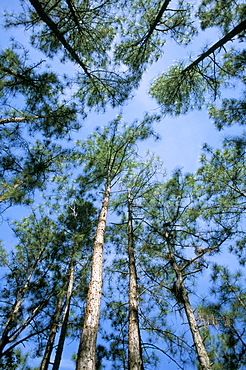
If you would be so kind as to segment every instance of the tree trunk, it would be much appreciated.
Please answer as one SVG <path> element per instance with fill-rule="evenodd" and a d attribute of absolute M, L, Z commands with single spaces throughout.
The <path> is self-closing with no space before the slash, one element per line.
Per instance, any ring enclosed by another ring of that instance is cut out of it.
<path fill-rule="evenodd" d="M 133 229 L 132 216 L 132 205 L 130 195 L 130 191 L 128 191 L 128 247 L 129 269 L 129 314 L 128 337 L 128 370 L 143 370 L 143 366 L 141 346 L 141 342 L 139 325 L 138 312 L 138 306 L 137 283 L 137 276 L 135 260 L 134 251 Z"/>
<path fill-rule="evenodd" d="M 188 294 L 182 280 L 180 288 L 183 300 L 185 310 L 186 314 L 189 324 L 192 335 L 196 350 L 201 370 L 210 370 L 212 369 L 208 355 L 201 336 L 200 333 L 194 313 L 190 303 Z"/>
<path fill-rule="evenodd" d="M 167 7 L 169 4 L 171 0 L 165 0 L 161 7 L 161 8 L 154 21 L 153 24 L 150 25 L 150 28 L 148 32 L 143 39 L 144 39 L 145 44 L 146 43 L 152 35 L 160 21 L 164 13 L 167 9 Z"/>
<path fill-rule="evenodd" d="M 175 258 L 172 252 L 171 257 L 171 263 L 173 267 L 177 277 L 177 281 L 175 283 L 175 292 L 174 292 L 176 296 L 178 301 L 184 305 L 185 312 L 187 317 L 190 329 L 192 335 L 200 366 L 199 369 L 204 370 L 210 370 L 212 369 L 208 355 L 201 336 L 193 310 L 191 306 L 189 298 L 188 293 L 184 284 L 183 279 L 182 273 L 179 268 L 175 261 Z"/>
<path fill-rule="evenodd" d="M 105 191 L 98 222 L 94 245 L 94 249 L 92 259 L 91 279 L 90 281 L 84 317 L 84 321 L 78 353 L 76 368 L 76 370 L 95 370 L 96 362 L 96 344 L 100 312 L 100 305 L 102 290 L 102 279 L 103 257 L 104 235 L 106 224 L 110 191 L 110 181 L 108 181 Z"/>
<path fill-rule="evenodd" d="M 176 262 L 175 256 L 173 251 L 173 247 L 170 242 L 170 237 L 169 233 L 165 227 L 164 236 L 167 242 L 168 249 L 169 253 L 170 262 L 174 270 L 177 279 L 175 283 L 174 282 L 173 292 L 178 302 L 184 306 L 185 312 L 188 320 L 189 326 L 193 339 L 198 358 L 199 364 L 200 365 L 199 369 L 204 370 L 212 370 L 210 363 L 210 361 L 199 330 L 193 310 L 190 303 L 188 293 L 184 284 L 182 272 Z"/>
<path fill-rule="evenodd" d="M 39 370 L 48 370 L 48 369 L 50 362 L 51 355 L 53 350 L 54 344 L 55 339 L 59 323 L 59 321 L 62 309 L 63 296 L 61 297 L 60 297 L 57 303 L 55 313 L 52 318 L 52 325 L 50 330 L 48 339 L 42 361 Z"/>
<path fill-rule="evenodd" d="M 67 329 L 68 319 L 69 317 L 70 305 L 72 294 L 74 282 L 74 263 L 72 260 L 69 267 L 69 282 L 67 290 L 66 300 L 65 307 L 63 314 L 61 331 L 59 339 L 53 367 L 53 370 L 59 370 L 61 359 L 65 341 Z"/>
<path fill-rule="evenodd" d="M 49 365 L 51 356 L 54 346 L 55 339 L 59 325 L 59 320 L 61 316 L 64 297 L 65 294 L 62 294 L 59 298 L 56 307 L 55 313 L 53 316 L 52 320 L 52 324 L 49 335 L 44 355 L 42 360 L 41 365 L 39 370 L 48 370 Z M 68 267 L 66 275 L 67 275 L 68 279 L 68 281 L 66 281 L 66 290 L 67 288 L 66 301 L 65 308 L 62 321 L 62 326 L 63 328 L 64 315 L 67 309 L 67 305 L 69 294 L 71 297 L 71 293 L 74 279 L 73 274 L 74 267 L 73 266 L 73 261 L 71 261 Z M 53 369 L 55 368 L 56 358 L 55 359 Z M 58 344 L 58 349 L 59 347 L 59 342 Z"/>

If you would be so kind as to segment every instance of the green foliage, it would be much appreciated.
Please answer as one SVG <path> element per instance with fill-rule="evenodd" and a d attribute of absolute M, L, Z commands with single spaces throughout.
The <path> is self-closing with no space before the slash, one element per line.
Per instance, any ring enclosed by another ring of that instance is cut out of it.
<path fill-rule="evenodd" d="M 174 66 L 169 69 L 168 73 L 164 73 L 159 77 L 156 80 L 152 85 L 150 89 L 150 93 L 157 101 L 161 105 L 163 113 L 167 113 L 174 115 L 184 114 L 193 109 L 201 109 L 205 101 L 204 93 L 206 88 L 203 82 L 203 79 L 199 71 L 193 70 L 186 72 L 182 62 L 178 65 Z"/>
<path fill-rule="evenodd" d="M 110 325 L 112 330 L 103 331 L 103 339 L 110 343 L 110 349 L 108 350 L 106 358 L 113 362 L 115 369 L 127 369 L 127 354 L 126 350 L 127 346 L 127 339 L 128 335 L 127 330 L 127 322 L 128 314 L 126 305 L 121 301 L 117 301 L 111 300 L 107 305 L 107 306 L 103 313 L 104 315 L 104 320 L 110 320 Z"/>
<path fill-rule="evenodd" d="M 5 266 L 7 263 L 8 259 L 8 255 L 1 244 L 0 245 L 0 266 Z M 3 242 L 1 241 L 0 241 L 1 243 Z"/>
<path fill-rule="evenodd" d="M 234 80 L 238 87 L 242 89 L 241 97 L 240 95 L 239 98 L 226 98 L 222 99 L 220 106 L 212 105 L 209 106 L 209 116 L 213 121 L 216 127 L 220 130 L 227 126 L 234 124 L 245 125 L 245 96 L 246 92 L 245 89 L 246 79 L 245 75 L 246 55 L 246 50 L 239 51 L 233 50 L 226 54 L 224 58 L 224 63 L 222 67 L 221 74 L 222 76 L 226 74 L 226 71 L 229 71 L 232 81 Z"/>
<path fill-rule="evenodd" d="M 151 124 L 158 120 L 159 116 L 149 116 L 147 113 L 142 121 L 135 121 L 129 125 L 123 122 L 122 121 L 122 117 L 119 116 L 107 126 L 103 127 L 97 127 L 95 132 L 89 136 L 85 142 L 78 141 L 77 144 L 81 149 L 77 155 L 77 160 L 83 167 L 84 172 L 88 179 L 88 182 L 95 186 L 104 182 L 107 178 L 114 183 L 119 175 L 123 172 L 128 170 L 129 166 L 131 167 L 131 163 L 136 155 L 136 144 L 138 141 L 145 140 L 151 136 L 156 136 Z"/>
<path fill-rule="evenodd" d="M 0 201 L 7 205 L 31 202 L 31 196 L 37 188 L 40 189 L 44 189 L 48 180 L 52 173 L 59 173 L 70 152 L 69 150 L 64 150 L 60 145 L 52 144 L 50 140 L 38 141 L 34 144 L 33 144 L 23 139 L 16 131 L 13 135 L 8 129 L 3 129 L 0 135 L 0 140 L 2 140 L 2 155 L 0 161 L 0 182 L 1 186 Z"/>
<path fill-rule="evenodd" d="M 93 2 L 89 3 L 81 0 L 71 1 L 64 1 L 40 2 L 36 0 L 32 0 L 29 4 L 23 4 L 23 12 L 15 17 L 11 16 L 7 16 L 7 25 L 10 26 L 22 25 L 31 30 L 31 42 L 34 47 L 42 51 L 47 57 L 52 58 L 57 55 L 63 63 L 70 61 L 77 64 L 79 70 L 76 79 L 77 95 L 81 103 L 82 109 L 89 107 L 105 107 L 106 103 L 110 103 L 114 106 L 120 104 L 129 97 L 129 93 L 136 85 L 136 78 L 130 74 L 122 73 L 113 62 L 110 54 L 114 44 L 119 22 L 122 15 L 122 7 L 126 10 L 125 1 L 121 2 L 113 0 L 104 2 Z"/>
<path fill-rule="evenodd" d="M 245 351 L 246 351 L 244 330 L 245 326 L 245 285 L 244 277 L 241 271 L 232 273 L 226 268 L 219 265 L 214 265 L 211 278 L 214 283 L 211 292 L 210 298 L 197 310 L 200 323 L 208 328 L 204 333 L 206 342 L 211 352 L 211 358 L 214 364 L 214 369 L 243 369 L 245 365 Z"/>
<path fill-rule="evenodd" d="M 244 228 L 242 228 L 242 222 L 244 222 L 245 208 L 245 148 L 245 134 L 239 136 L 225 139 L 221 150 L 213 150 L 208 146 L 204 146 L 204 153 L 201 157 L 201 161 L 202 165 L 197 173 L 198 188 L 200 193 L 205 194 L 204 205 L 204 216 L 208 219 L 212 219 L 216 222 L 221 224 L 224 228 L 234 233 L 234 243 L 230 246 L 230 250 L 237 254 L 241 264 L 245 264 L 244 244 L 245 236 Z"/>
<path fill-rule="evenodd" d="M 160 120 L 159 116 L 146 114 L 143 119 L 127 125 L 120 116 L 78 141 L 74 149 L 66 150 L 63 142 L 55 143 L 57 139 L 70 139 L 72 130 L 81 128 L 81 120 L 92 109 L 103 110 L 110 105 L 119 108 L 141 81 L 143 72 L 164 54 L 166 40 L 186 45 L 192 41 L 199 21 L 202 29 L 217 27 L 221 33 L 219 41 L 199 52 L 197 58 L 175 63 L 155 80 L 149 92 L 156 99 L 164 114 L 179 115 L 208 105 L 210 117 L 218 129 L 235 124 L 245 125 L 245 50 L 241 43 L 245 38 L 245 1 L 228 1 L 200 0 L 196 14 L 190 2 L 179 0 L 173 4 L 169 1 L 117 1 L 51 0 L 47 1 L 23 0 L 20 14 L 6 15 L 6 27 L 24 27 L 30 37 L 32 47 L 42 53 L 56 69 L 57 60 L 64 64 L 68 74 L 61 77 L 43 60 L 34 61 L 31 53 L 15 43 L 0 52 L 0 136 L 1 148 L 0 171 L 0 201 L 7 207 L 13 204 L 29 204 L 35 197 L 35 188 L 44 191 L 44 205 L 13 226 L 18 241 L 10 253 L 0 248 L 0 263 L 3 268 L 0 313 L 1 336 L 0 341 L 1 363 L 2 369 L 31 369 L 26 362 L 29 356 L 39 357 L 43 355 L 57 313 L 55 332 L 61 326 L 67 294 L 70 266 L 74 266 L 74 279 L 66 335 L 77 342 L 80 334 L 91 266 L 91 257 L 96 227 L 97 210 L 96 205 L 107 185 L 112 187 L 110 209 L 117 218 L 107 231 L 105 283 L 103 288 L 104 320 L 100 332 L 103 341 L 97 347 L 97 370 L 110 363 L 116 369 L 127 368 L 128 287 L 127 250 L 127 192 L 131 197 L 136 265 L 138 278 L 139 312 L 145 368 L 158 368 L 157 352 L 166 355 L 180 368 L 198 365 L 192 339 L 188 331 L 184 297 L 188 298 L 201 330 L 206 348 L 215 369 L 242 369 L 245 365 L 245 280 L 242 272 L 231 271 L 213 262 L 229 253 L 236 254 L 238 264 L 245 265 L 245 167 L 245 135 L 224 140 L 222 149 L 214 150 L 207 145 L 203 149 L 200 168 L 195 175 L 183 175 L 180 169 L 175 170 L 170 178 L 165 177 L 159 160 L 150 155 L 143 162 L 138 155 L 138 142 L 153 137 L 158 138 L 152 124 Z M 235 86 L 243 91 L 232 98 L 227 92 Z M 28 357 L 20 352 L 21 344 L 31 348 Z M 206 290 L 200 283 L 206 278 Z M 199 299 L 208 292 L 209 298 Z"/>
<path fill-rule="evenodd" d="M 79 127 L 76 121 L 76 110 L 74 104 L 67 104 L 64 98 L 64 91 L 66 87 L 66 83 L 59 80 L 55 73 L 49 71 L 43 60 L 37 63 L 30 64 L 28 52 L 22 47 L 14 45 L 10 48 L 6 48 L 0 55 L 0 76 L 1 80 L 0 87 L 1 117 L 1 126 L 3 125 L 13 134 L 24 123 L 29 132 L 33 133 L 39 131 L 43 132 L 47 137 L 56 136 L 64 136 L 71 130 Z"/>
<path fill-rule="evenodd" d="M 237 0 L 233 2 L 226 0 L 225 1 L 221 0 L 203 0 L 199 6 L 198 13 L 199 18 L 201 22 L 201 28 L 205 29 L 209 27 L 218 27 L 222 30 L 224 34 L 228 33 L 233 26 L 241 21 L 245 20 L 245 10 L 246 12 L 245 2 L 242 0 Z"/>
<path fill-rule="evenodd" d="M 37 370 L 37 368 L 31 367 L 27 365 L 28 354 L 23 355 L 20 349 L 14 349 L 14 350 L 7 354 L 7 355 L 4 359 L 0 359 L 0 365 L 2 370 Z"/>
<path fill-rule="evenodd" d="M 129 10 L 131 14 L 122 25 L 122 41 L 117 45 L 115 53 L 116 59 L 122 62 L 141 75 L 142 71 L 146 69 L 148 65 L 158 60 L 163 54 L 163 47 L 168 37 L 179 43 L 188 44 L 196 31 L 192 23 L 191 18 L 192 5 L 188 2 L 184 1 L 178 1 L 175 10 L 169 6 L 170 1 L 146 1 L 143 7 L 142 1 L 135 1 Z"/>
<path fill-rule="evenodd" d="M 35 64 L 28 62 L 28 53 L 24 49 L 15 46 L 4 50 L 0 55 L 0 101 L 1 105 L 0 120 L 0 136 L 1 148 L 0 173 L 1 190 L 0 201 L 7 204 L 30 203 L 30 196 L 36 188 L 43 189 L 50 173 L 58 171 L 66 152 L 62 147 L 51 142 L 52 138 L 64 137 L 73 129 L 78 128 L 76 121 L 76 110 L 73 104 L 67 104 L 62 98 L 65 87 L 53 72 L 42 71 L 43 61 Z M 38 134 L 40 139 L 34 141 L 33 136 Z"/>
<path fill-rule="evenodd" d="M 10 268 L 5 277 L 5 282 L 1 297 L 1 320 L 2 334 L 0 340 L 1 357 L 5 358 L 10 355 L 13 348 L 17 348 L 20 343 L 26 344 L 31 337 L 35 347 L 32 354 L 36 357 L 40 357 L 46 344 L 46 339 L 53 322 L 53 318 L 56 311 L 57 302 L 60 298 L 64 301 L 68 284 L 68 268 L 72 260 L 75 266 L 75 283 L 73 289 L 73 298 L 77 305 L 78 301 L 84 302 L 88 284 L 87 280 L 90 255 L 93 242 L 92 235 L 95 223 L 96 211 L 90 202 L 83 199 L 81 192 L 77 194 L 75 189 L 69 193 L 69 199 L 62 199 L 61 195 L 45 205 L 50 207 L 50 216 L 44 214 L 40 207 L 41 216 L 39 218 L 35 212 L 18 223 L 15 223 L 14 232 L 19 241 L 6 264 Z M 70 328 L 73 327 L 73 318 L 69 322 Z M 59 202 L 59 210 L 54 206 Z M 56 209 L 56 213 L 51 213 Z"/>
<path fill-rule="evenodd" d="M 245 121 L 246 109 L 245 100 L 239 100 L 235 99 L 231 98 L 233 99 L 226 99 L 222 101 L 222 105 L 221 108 L 217 108 L 214 106 L 210 106 L 209 109 L 209 115 L 212 119 L 213 120 L 216 127 L 220 130 L 224 128 L 226 126 L 230 126 L 233 124 L 237 123 L 241 125 L 245 125 Z"/>
<path fill-rule="evenodd" d="M 237 1 L 233 3 L 229 1 L 220 1 L 206 0 L 201 3 L 197 16 L 200 20 L 202 29 L 213 26 L 218 26 L 222 31 L 223 37 L 213 44 L 212 46 L 205 49 L 198 55 L 196 59 L 190 60 L 189 65 L 179 61 L 166 72 L 162 74 L 155 80 L 150 89 L 150 95 L 156 99 L 162 110 L 163 114 L 180 115 L 194 109 L 199 109 L 210 104 L 220 97 L 225 87 L 230 87 L 235 80 L 238 85 L 240 83 L 245 84 L 245 77 L 243 73 L 245 69 L 245 50 L 226 49 L 228 42 L 235 41 L 234 37 L 238 37 L 240 41 L 244 41 L 246 24 L 245 21 L 245 4 L 241 1 Z M 210 108 L 210 115 L 215 121 L 216 126 L 220 129 L 224 126 L 236 122 L 243 124 L 243 120 L 241 114 L 243 115 L 244 109 L 243 97 L 237 100 L 225 98 L 222 102 L 222 106 L 227 110 L 219 109 L 214 107 Z M 238 114 L 235 113 L 237 108 L 241 109 Z"/>

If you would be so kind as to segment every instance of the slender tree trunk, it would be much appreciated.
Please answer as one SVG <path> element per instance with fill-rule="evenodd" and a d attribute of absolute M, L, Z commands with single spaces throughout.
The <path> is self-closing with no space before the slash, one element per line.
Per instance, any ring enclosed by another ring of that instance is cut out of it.
<path fill-rule="evenodd" d="M 65 341 L 67 329 L 68 320 L 69 316 L 70 306 L 73 288 L 74 282 L 74 263 L 72 260 L 69 267 L 69 282 L 67 290 L 66 300 L 65 307 L 63 314 L 61 331 L 59 339 L 53 367 L 53 370 L 59 370 L 61 359 Z"/>
<path fill-rule="evenodd" d="M 180 289 L 183 301 L 186 314 L 189 324 L 192 335 L 196 350 L 201 370 L 210 370 L 212 369 L 208 355 L 201 336 L 200 333 L 194 313 L 190 303 L 188 294 L 182 280 L 181 282 Z"/>
<path fill-rule="evenodd" d="M 104 236 L 107 216 L 110 191 L 110 182 L 108 179 L 107 183 L 98 222 L 94 245 L 94 249 L 92 259 L 91 279 L 90 281 L 86 305 L 83 325 L 76 366 L 76 370 L 95 370 L 96 362 L 96 344 L 100 312 L 100 306 L 102 290 L 102 279 L 103 257 Z"/>
<path fill-rule="evenodd" d="M 48 369 L 50 362 L 51 355 L 54 347 L 54 343 L 59 323 L 60 315 L 61 317 L 62 305 L 64 296 L 63 296 L 61 297 L 60 297 L 57 303 L 55 313 L 52 318 L 52 325 L 50 330 L 48 339 L 42 361 L 39 370 L 48 370 Z"/>
<path fill-rule="evenodd" d="M 56 307 L 55 313 L 53 316 L 52 320 L 52 324 L 49 335 L 44 355 L 42 360 L 41 365 L 39 370 L 48 370 L 49 365 L 51 356 L 54 346 L 55 339 L 59 325 L 59 321 L 61 316 L 64 297 L 65 294 L 62 294 L 59 298 Z M 73 275 L 74 275 L 73 271 L 74 269 L 73 265 L 73 261 L 71 261 L 68 267 L 68 269 L 66 275 L 68 278 L 66 282 L 66 286 L 67 292 L 66 297 L 66 301 L 64 313 L 67 311 L 67 303 L 69 295 L 71 295 L 70 291 L 72 290 L 73 283 L 74 279 Z M 56 361 L 57 360 L 54 361 L 53 370 L 55 365 Z M 63 321 L 65 320 L 62 320 L 62 327 L 63 325 Z M 63 313 L 63 317 L 64 319 L 64 315 Z M 59 343 L 58 346 L 59 348 Z"/>
<path fill-rule="evenodd" d="M 132 206 L 130 194 L 130 191 L 128 191 L 128 247 L 129 269 L 129 314 L 128 337 L 128 370 L 143 370 L 143 366 L 141 346 L 141 342 L 139 325 L 138 312 L 138 306 L 137 283 L 137 276 L 135 260 L 134 251 L 133 227 L 132 218 Z"/>
<path fill-rule="evenodd" d="M 9 315 L 8 319 L 6 323 L 0 339 L 0 357 L 2 357 L 3 351 L 5 347 L 10 341 L 10 339 L 8 335 L 12 327 L 12 324 L 15 318 L 19 311 L 21 304 L 23 300 L 23 296 L 21 295 L 19 299 L 17 300 L 16 301 L 13 308 Z"/>
<path fill-rule="evenodd" d="M 175 290 L 174 292 L 179 302 L 183 304 L 188 321 L 190 329 L 192 335 L 200 366 L 200 370 L 211 370 L 212 368 L 210 364 L 210 361 L 199 330 L 192 306 L 191 306 L 188 293 L 184 284 L 182 273 L 180 269 L 175 260 L 175 255 L 171 251 L 171 259 L 170 261 L 174 269 L 177 279 L 175 286 Z M 169 251 L 172 249 L 169 245 Z"/>
<path fill-rule="evenodd" d="M 153 24 L 150 25 L 150 28 L 147 34 L 145 35 L 144 40 L 146 43 L 152 35 L 161 19 L 165 11 L 166 11 L 169 4 L 171 0 L 165 0 L 162 5 L 161 8 L 154 21 Z"/>
<path fill-rule="evenodd" d="M 31 120 L 39 119 L 41 118 L 45 118 L 45 116 L 43 115 L 38 115 L 34 116 L 30 116 L 18 117 L 2 118 L 0 120 L 0 125 L 3 125 L 7 123 L 16 123 L 25 122 Z"/>

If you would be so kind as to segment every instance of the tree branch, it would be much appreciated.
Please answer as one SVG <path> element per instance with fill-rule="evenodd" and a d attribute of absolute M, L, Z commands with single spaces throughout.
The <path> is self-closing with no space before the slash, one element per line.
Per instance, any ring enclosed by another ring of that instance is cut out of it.
<path fill-rule="evenodd" d="M 211 54 L 215 52 L 218 49 L 222 47 L 229 41 L 234 37 L 240 33 L 246 30 L 246 20 L 245 20 L 240 23 L 232 30 L 208 49 L 207 51 L 203 53 L 194 61 L 185 68 L 182 72 L 182 74 L 184 74 L 189 71 L 193 69 L 195 67 L 202 61 Z"/>
<path fill-rule="evenodd" d="M 1 124 L 12 123 L 18 123 L 27 121 L 35 119 L 45 118 L 45 116 L 43 115 L 35 115 L 37 116 L 32 116 L 18 117 L 2 118 L 0 120 L 0 126 Z"/>
<path fill-rule="evenodd" d="M 80 58 L 76 52 L 70 45 L 66 40 L 63 35 L 59 30 L 57 26 L 44 10 L 42 6 L 38 0 L 30 0 L 30 2 L 35 9 L 37 13 L 41 19 L 54 33 L 58 39 L 69 53 L 72 57 L 82 68 L 87 76 L 91 79 L 92 79 L 91 73 L 89 71 L 87 67 Z"/>
<path fill-rule="evenodd" d="M 148 32 L 143 38 L 143 39 L 145 42 L 146 43 L 151 36 L 162 17 L 167 8 L 167 7 L 171 0 L 165 0 L 161 8 L 154 21 L 150 27 L 149 31 Z"/>

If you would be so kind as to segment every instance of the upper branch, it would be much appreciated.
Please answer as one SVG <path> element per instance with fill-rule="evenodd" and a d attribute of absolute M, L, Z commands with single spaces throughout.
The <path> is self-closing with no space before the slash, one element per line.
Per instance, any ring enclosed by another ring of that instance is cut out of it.
<path fill-rule="evenodd" d="M 39 16 L 54 33 L 58 39 L 69 53 L 76 62 L 80 65 L 87 76 L 91 79 L 92 79 L 91 73 L 89 71 L 87 67 L 75 51 L 66 40 L 62 33 L 61 33 L 57 27 L 57 26 L 44 10 L 41 5 L 39 1 L 40 0 L 30 0 L 30 2 L 35 9 Z"/>
<path fill-rule="evenodd" d="M 203 53 L 194 61 L 185 68 L 182 72 L 183 74 L 189 71 L 195 67 L 202 61 L 207 57 L 213 53 L 218 49 L 222 47 L 229 41 L 234 37 L 240 33 L 246 30 L 246 20 L 245 20 L 240 23 L 232 30 L 208 49 L 207 51 Z"/>

